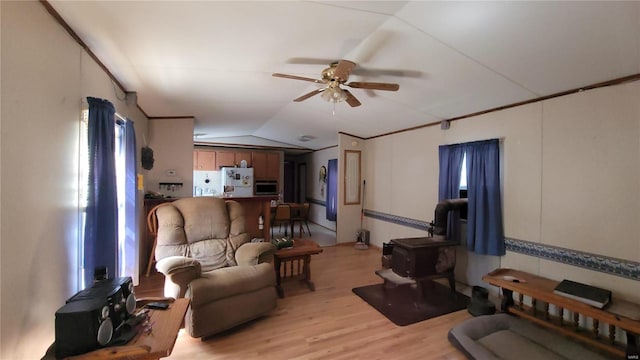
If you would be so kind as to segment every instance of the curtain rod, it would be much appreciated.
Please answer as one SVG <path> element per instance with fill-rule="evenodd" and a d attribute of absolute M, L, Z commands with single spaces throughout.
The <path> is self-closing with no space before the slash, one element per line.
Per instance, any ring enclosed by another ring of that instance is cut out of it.
<path fill-rule="evenodd" d="M 473 140 L 465 142 L 449 144 L 443 144 L 438 146 L 453 146 L 465 144 L 475 143 L 488 141 L 497 140 L 499 144 L 502 144 L 504 141 L 505 137 L 496 137 L 498 138 L 494 138 L 479 140 Z"/>
<path fill-rule="evenodd" d="M 87 110 L 88 108 L 88 102 L 85 97 L 82 97 L 81 100 L 81 106 L 83 110 Z M 116 112 L 115 113 L 115 117 L 121 121 L 123 122 L 130 121 L 125 117 Z"/>

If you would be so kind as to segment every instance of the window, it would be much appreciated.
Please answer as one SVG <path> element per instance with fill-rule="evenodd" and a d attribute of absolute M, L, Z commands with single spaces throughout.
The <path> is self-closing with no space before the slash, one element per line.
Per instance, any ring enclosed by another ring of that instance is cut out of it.
<path fill-rule="evenodd" d="M 467 249 L 479 254 L 501 256 L 505 254 L 505 246 L 502 219 L 501 197 L 500 190 L 500 152 L 499 139 L 493 139 L 450 145 L 440 145 L 439 150 L 439 199 L 460 197 L 462 178 L 466 178 L 466 186 L 468 193 L 467 230 Z M 448 232 L 451 239 L 459 242 L 459 234 L 455 232 L 456 227 L 450 226 Z M 462 169 L 466 170 L 466 176 L 462 176 Z M 466 167 L 462 164 L 466 157 Z"/>
<path fill-rule="evenodd" d="M 83 109 L 80 122 L 79 151 L 79 165 L 78 174 L 79 178 L 78 191 L 79 192 L 78 197 L 79 210 L 78 219 L 78 256 L 79 262 L 78 271 L 78 288 L 83 288 L 85 283 L 84 278 L 83 260 L 84 248 L 84 232 L 86 220 L 86 214 L 88 195 L 88 182 L 87 180 L 89 176 L 88 172 L 89 168 L 88 143 L 88 109 Z"/>
<path fill-rule="evenodd" d="M 467 181 L 467 163 L 466 165 L 467 154 L 465 153 L 463 157 L 461 168 L 461 175 L 459 189 L 459 198 L 468 198 Z M 460 210 L 460 220 L 467 220 L 468 214 L 468 210 L 466 206 Z"/>
<path fill-rule="evenodd" d="M 127 156 L 135 156 L 135 154 L 128 154 L 126 146 L 126 130 L 125 121 L 116 113 L 117 120 L 115 124 L 115 145 L 114 150 L 116 173 L 117 204 L 118 214 L 118 243 L 116 276 L 134 276 L 136 259 L 135 242 L 135 234 L 128 234 L 127 228 L 135 228 L 135 224 L 127 224 L 133 219 L 127 219 L 127 200 L 126 183 L 127 179 L 126 164 Z M 80 127 L 79 182 L 79 202 L 80 206 L 79 223 L 79 255 L 80 269 L 79 280 L 80 288 L 84 287 L 86 274 L 91 272 L 84 271 L 84 232 L 86 220 L 86 214 L 88 195 L 89 160 L 88 147 L 88 125 L 89 113 L 88 109 L 83 109 L 82 113 Z"/>
<path fill-rule="evenodd" d="M 466 168 L 467 166 L 466 162 L 467 157 L 466 152 L 463 157 L 463 159 L 461 167 L 461 174 L 459 190 L 465 190 L 465 194 L 466 194 L 467 186 L 467 172 Z"/>

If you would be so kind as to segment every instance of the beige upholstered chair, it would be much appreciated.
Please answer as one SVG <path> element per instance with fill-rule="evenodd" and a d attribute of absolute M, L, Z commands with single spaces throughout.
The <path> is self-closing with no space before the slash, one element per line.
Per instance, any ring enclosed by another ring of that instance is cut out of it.
<path fill-rule="evenodd" d="M 275 248 L 271 243 L 250 243 L 250 234 L 245 231 L 245 219 L 241 205 L 237 202 L 211 197 L 198 197 L 181 199 L 160 205 L 152 210 L 156 214 L 149 216 L 150 224 L 156 223 L 157 233 L 155 253 L 158 271 L 165 275 L 165 296 L 190 298 L 191 302 L 185 318 L 185 326 L 192 337 L 202 337 L 211 335 L 265 315 L 276 307 L 276 279 L 272 261 Z"/>

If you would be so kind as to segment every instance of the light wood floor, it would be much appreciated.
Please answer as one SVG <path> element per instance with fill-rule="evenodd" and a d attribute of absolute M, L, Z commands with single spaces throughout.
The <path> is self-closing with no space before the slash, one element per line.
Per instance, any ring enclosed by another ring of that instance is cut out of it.
<path fill-rule="evenodd" d="M 312 278 L 316 286 L 316 292 L 311 292 L 302 284 L 295 280 L 283 283 L 286 298 L 278 300 L 278 306 L 270 315 L 226 332 L 204 340 L 191 338 L 186 332 L 181 331 L 170 359 L 198 360 L 203 359 L 398 359 L 466 359 L 447 341 L 447 333 L 452 326 L 472 316 L 465 310 L 403 327 L 398 327 L 353 293 L 352 288 L 382 282 L 373 272 L 381 267 L 381 250 L 373 247 L 367 250 L 357 250 L 351 245 L 324 247 L 324 253 L 311 257 Z M 162 275 L 155 273 L 151 277 L 142 279 L 141 285 L 137 290 L 137 296 L 161 295 Z"/>

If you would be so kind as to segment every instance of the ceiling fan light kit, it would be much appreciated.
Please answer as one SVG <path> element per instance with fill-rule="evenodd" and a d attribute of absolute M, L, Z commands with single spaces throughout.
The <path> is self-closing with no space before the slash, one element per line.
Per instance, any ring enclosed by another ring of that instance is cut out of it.
<path fill-rule="evenodd" d="M 330 87 L 325 90 L 322 94 L 321 97 L 325 100 L 329 102 L 336 103 L 345 101 L 347 98 L 346 94 L 342 90 L 342 89 L 336 86 L 337 87 Z"/>
<path fill-rule="evenodd" d="M 300 102 L 318 94 L 322 93 L 321 97 L 326 101 L 333 103 L 346 102 L 352 107 L 356 107 L 361 105 L 360 101 L 349 91 L 341 87 L 341 85 L 356 88 L 373 90 L 396 91 L 399 89 L 399 85 L 394 83 L 355 82 L 346 83 L 352 70 L 356 65 L 354 62 L 348 60 L 342 60 L 332 63 L 329 67 L 324 69 L 321 74 L 321 79 L 314 79 L 292 75 L 277 73 L 271 74 L 275 77 L 278 77 L 317 83 L 326 85 L 326 87 L 321 89 L 317 89 L 294 99 L 294 102 Z"/>

